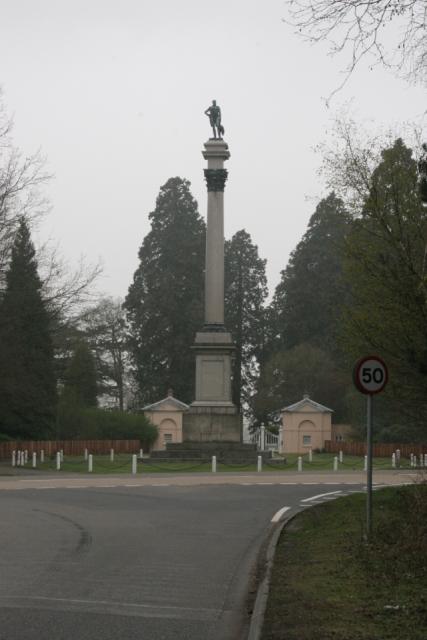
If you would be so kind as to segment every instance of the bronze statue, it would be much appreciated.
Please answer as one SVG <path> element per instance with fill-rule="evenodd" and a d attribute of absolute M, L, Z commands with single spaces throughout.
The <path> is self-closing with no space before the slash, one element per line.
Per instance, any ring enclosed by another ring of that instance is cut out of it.
<path fill-rule="evenodd" d="M 205 115 L 208 115 L 213 132 L 213 139 L 221 139 L 224 134 L 224 128 L 221 123 L 221 108 L 217 105 L 215 100 L 213 100 L 212 105 L 205 110 Z"/>

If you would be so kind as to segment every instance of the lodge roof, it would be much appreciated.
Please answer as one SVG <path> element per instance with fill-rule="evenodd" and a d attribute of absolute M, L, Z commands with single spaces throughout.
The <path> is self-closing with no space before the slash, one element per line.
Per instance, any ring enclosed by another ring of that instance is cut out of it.
<path fill-rule="evenodd" d="M 287 407 L 281 409 L 281 412 L 297 412 L 304 406 L 308 405 L 316 412 L 326 413 L 328 412 L 332 414 L 333 410 L 321 404 L 316 402 L 310 398 L 308 394 L 304 394 L 303 399 Z"/>
<path fill-rule="evenodd" d="M 189 405 L 188 405 L 177 399 L 172 395 L 168 395 L 168 396 L 152 404 L 147 405 L 142 408 L 142 411 L 161 411 L 165 405 L 172 405 L 176 410 L 185 411 L 189 410 Z"/>

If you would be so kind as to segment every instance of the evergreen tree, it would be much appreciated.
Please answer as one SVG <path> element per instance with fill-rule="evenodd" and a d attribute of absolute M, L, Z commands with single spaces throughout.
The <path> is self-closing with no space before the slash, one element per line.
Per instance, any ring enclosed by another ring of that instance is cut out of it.
<path fill-rule="evenodd" d="M 329 407 L 334 410 L 334 420 L 340 422 L 345 417 L 347 393 L 349 379 L 337 366 L 329 354 L 321 349 L 308 344 L 300 344 L 288 350 L 281 350 L 271 356 L 263 369 L 263 375 L 259 385 L 256 400 L 256 407 L 257 415 L 260 421 L 269 421 L 277 419 L 281 408 L 288 406 L 302 399 L 304 393 L 308 393 L 314 400 Z"/>
<path fill-rule="evenodd" d="M 341 200 L 332 193 L 320 202 L 310 219 L 306 233 L 291 255 L 288 265 L 281 275 L 281 281 L 276 289 L 272 305 L 273 334 L 279 337 L 280 343 L 287 349 L 305 343 L 332 351 L 336 350 L 336 331 L 341 309 L 348 295 L 348 288 L 343 278 L 343 255 L 345 240 L 350 228 L 351 219 Z"/>
<path fill-rule="evenodd" d="M 6 275 L 6 288 L 0 306 L 0 430 L 11 436 L 22 438 L 26 437 L 39 438 L 48 436 L 53 424 L 56 401 L 56 383 L 54 371 L 54 357 L 50 329 L 49 315 L 41 294 L 42 284 L 38 274 L 35 251 L 26 222 L 22 218 L 12 248 L 10 265 Z"/>
<path fill-rule="evenodd" d="M 239 230 L 225 245 L 225 324 L 227 329 L 231 331 L 236 348 L 233 369 L 233 378 L 232 385 L 233 401 L 239 409 L 243 403 L 246 409 L 250 408 L 255 383 L 258 373 L 258 363 L 262 351 L 264 302 L 267 295 L 267 284 L 265 272 L 266 260 L 259 258 L 257 246 L 253 244 L 250 235 L 244 230 Z"/>
<path fill-rule="evenodd" d="M 74 404 L 80 407 L 96 407 L 98 390 L 97 385 L 97 375 L 94 357 L 86 341 L 81 338 L 75 345 L 71 359 L 65 373 L 64 384 L 62 395 L 62 401 L 66 404 Z"/>
<path fill-rule="evenodd" d="M 341 200 L 333 192 L 319 203 L 309 222 L 307 230 L 290 257 L 288 265 L 283 271 L 272 302 L 265 315 L 264 341 L 265 345 L 260 362 L 261 369 L 255 402 L 255 411 L 258 421 L 266 420 L 276 410 L 285 403 L 301 398 L 305 390 L 312 394 L 314 399 L 328 404 L 338 388 L 342 389 L 341 379 L 337 372 L 341 358 L 337 340 L 337 334 L 343 307 L 349 296 L 349 287 L 343 276 L 343 262 L 346 239 L 351 226 L 351 217 L 347 212 Z M 323 357 L 325 362 L 318 370 L 324 378 L 321 384 L 314 384 L 308 376 L 305 361 L 298 358 L 303 356 L 308 362 L 319 363 Z M 341 394 L 336 396 L 331 408 L 336 409 L 342 418 L 346 416 Z M 293 371 L 291 375 L 287 362 L 289 357 Z M 315 397 L 320 392 L 321 397 Z"/>
<path fill-rule="evenodd" d="M 153 402 L 166 395 L 167 390 L 170 386 L 178 398 L 186 403 L 194 400 L 194 357 L 190 348 L 194 342 L 196 331 L 201 328 L 203 320 L 203 292 L 205 225 L 198 212 L 197 204 L 190 192 L 190 182 L 177 177 L 170 179 L 161 187 L 154 212 L 150 213 L 151 229 L 145 238 L 139 251 L 139 264 L 125 301 L 125 306 L 130 327 L 130 347 L 141 404 Z"/>

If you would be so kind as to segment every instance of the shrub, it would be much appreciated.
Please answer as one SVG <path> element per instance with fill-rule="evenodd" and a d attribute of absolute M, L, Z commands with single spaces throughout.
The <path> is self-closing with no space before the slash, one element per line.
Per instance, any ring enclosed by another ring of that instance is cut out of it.
<path fill-rule="evenodd" d="M 157 438 L 157 428 L 142 414 L 127 413 L 114 410 L 108 410 L 97 408 L 86 408 L 70 403 L 61 402 L 58 407 L 57 422 L 57 432 L 60 438 L 65 439 L 138 439 L 148 444 L 152 443 Z"/>

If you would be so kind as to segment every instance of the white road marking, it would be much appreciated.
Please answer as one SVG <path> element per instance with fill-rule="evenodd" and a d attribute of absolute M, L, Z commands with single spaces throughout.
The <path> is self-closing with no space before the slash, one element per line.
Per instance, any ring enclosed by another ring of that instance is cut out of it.
<path fill-rule="evenodd" d="M 158 483 L 156 484 L 152 484 L 148 486 L 157 487 L 167 487 L 171 486 L 169 484 Z"/>
<path fill-rule="evenodd" d="M 283 507 L 275 513 L 275 514 L 271 520 L 272 523 L 277 523 L 281 518 L 285 512 L 291 509 L 291 507 Z"/>
<path fill-rule="evenodd" d="M 314 500 L 328 496 L 342 493 L 341 489 L 337 491 L 321 494 L 317 494 L 319 495 L 314 496 L 301 500 L 302 503 L 310 502 Z"/>
<path fill-rule="evenodd" d="M 290 485 L 294 486 L 298 484 L 299 483 L 293 482 L 282 482 L 278 484 L 283 485 Z"/>
<path fill-rule="evenodd" d="M 257 482 L 256 485 L 272 485 L 275 483 L 269 482 Z"/>
<path fill-rule="evenodd" d="M 104 484 L 102 485 L 97 485 L 93 488 L 116 488 L 120 486 L 121 485 L 113 484 Z"/>

